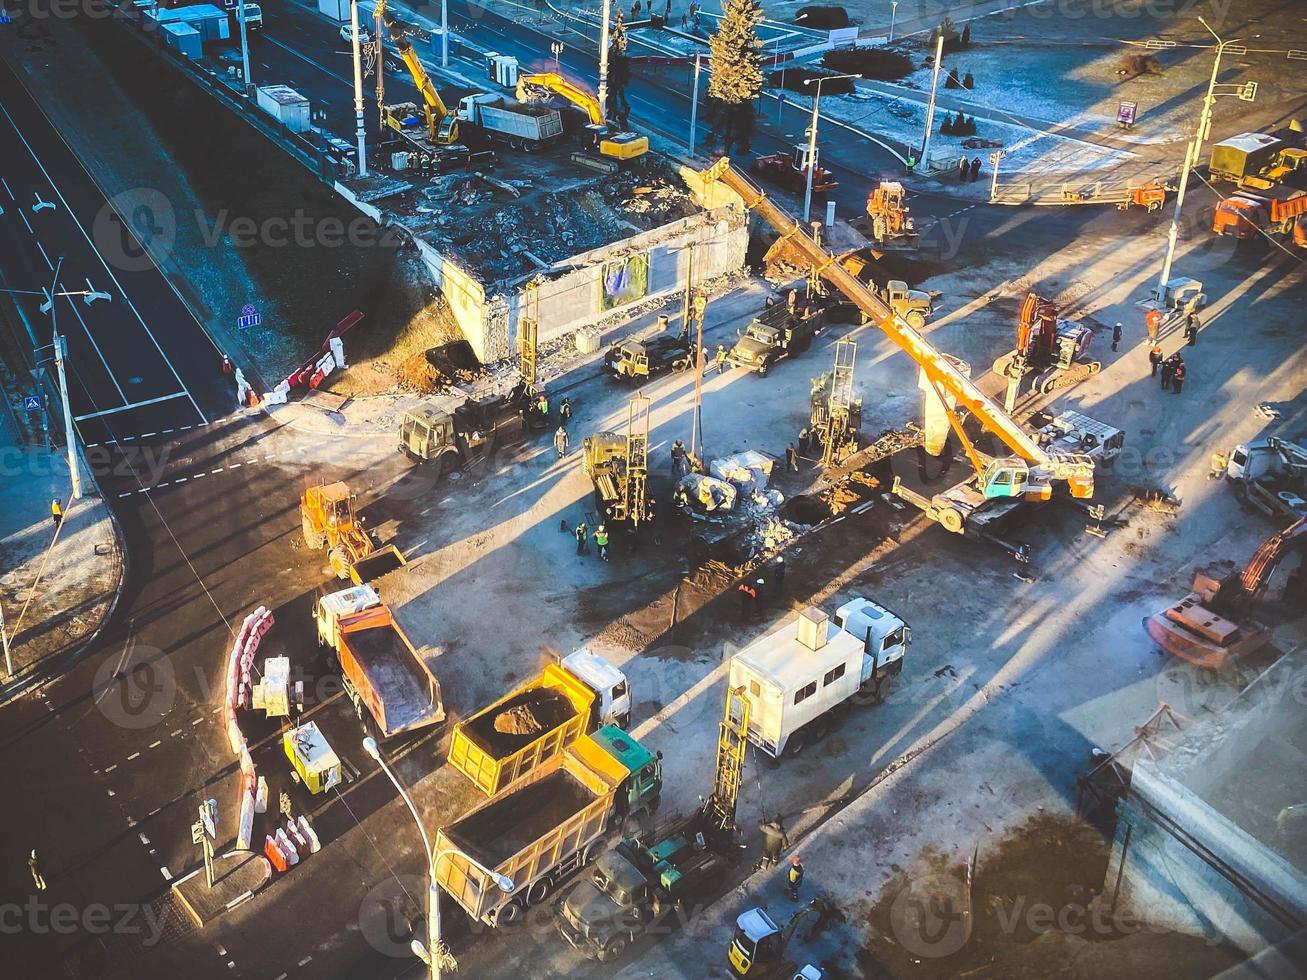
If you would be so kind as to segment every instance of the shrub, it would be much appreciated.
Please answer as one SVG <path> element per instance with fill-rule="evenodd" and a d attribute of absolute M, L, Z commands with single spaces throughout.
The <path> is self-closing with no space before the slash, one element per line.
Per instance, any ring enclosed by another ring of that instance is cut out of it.
<path fill-rule="evenodd" d="M 955 135 L 955 122 L 951 114 L 946 113 L 940 127 L 940 135 Z"/>
<path fill-rule="evenodd" d="M 946 76 L 945 87 L 948 89 L 956 89 L 961 87 L 961 83 L 958 76 L 956 68 L 950 68 Z"/>
<path fill-rule="evenodd" d="M 966 89 L 974 89 L 974 78 L 972 73 L 968 72 L 964 77 L 962 81 L 962 86 Z"/>
<path fill-rule="evenodd" d="M 912 61 L 908 56 L 898 51 L 875 48 L 849 48 L 834 50 L 826 53 L 822 60 L 822 66 L 837 73 L 861 74 L 865 78 L 879 80 L 896 80 L 904 77 L 913 71 Z"/>
<path fill-rule="evenodd" d="M 965 48 L 970 47 L 971 41 L 971 31 L 970 24 L 968 23 L 964 25 L 960 41 L 961 47 Z"/>
<path fill-rule="evenodd" d="M 1163 70 L 1156 56 L 1150 53 L 1127 53 L 1121 55 L 1117 74 L 1129 77 L 1135 77 L 1147 74 L 1163 75 Z"/>
<path fill-rule="evenodd" d="M 961 35 L 950 17 L 945 16 L 940 25 L 932 30 L 929 42 L 929 48 L 933 53 L 941 32 L 944 38 L 944 45 L 943 49 L 945 53 L 957 53 L 964 46 Z"/>
<path fill-rule="evenodd" d="M 806 28 L 821 30 L 837 29 L 850 26 L 850 20 L 847 10 L 841 6 L 823 5 L 812 5 L 803 7 L 795 13 L 794 23 Z"/>

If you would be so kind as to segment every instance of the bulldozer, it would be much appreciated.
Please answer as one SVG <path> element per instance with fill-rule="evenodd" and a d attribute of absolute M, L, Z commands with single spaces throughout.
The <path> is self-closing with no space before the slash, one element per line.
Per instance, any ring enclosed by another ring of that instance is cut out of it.
<path fill-rule="evenodd" d="M 906 193 L 902 183 L 895 181 L 881 181 L 868 197 L 866 210 L 870 223 L 871 237 L 881 249 L 910 249 L 916 247 L 918 235 L 906 199 Z"/>
<path fill-rule="evenodd" d="M 406 565 L 406 560 L 394 545 L 379 547 L 356 513 L 356 497 L 344 482 L 308 486 L 301 498 L 300 509 L 304 539 L 309 548 L 315 551 L 326 550 L 331 569 L 338 579 L 349 579 L 358 585 Z"/>

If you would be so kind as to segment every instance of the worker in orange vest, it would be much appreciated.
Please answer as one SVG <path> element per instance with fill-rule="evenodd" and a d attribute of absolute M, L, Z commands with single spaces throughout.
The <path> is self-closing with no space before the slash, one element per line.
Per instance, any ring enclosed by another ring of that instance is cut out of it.
<path fill-rule="evenodd" d="M 1150 309 L 1146 315 L 1146 327 L 1149 339 L 1153 342 L 1157 340 L 1162 318 L 1160 310 L 1155 309 Z"/>

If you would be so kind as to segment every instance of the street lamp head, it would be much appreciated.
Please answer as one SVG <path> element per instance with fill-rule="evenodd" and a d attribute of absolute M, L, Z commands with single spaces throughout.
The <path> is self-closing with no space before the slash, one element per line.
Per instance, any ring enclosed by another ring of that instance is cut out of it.
<path fill-rule="evenodd" d="M 367 754 L 376 761 L 380 761 L 380 755 L 378 745 L 374 737 L 368 736 L 363 739 L 362 745 Z"/>

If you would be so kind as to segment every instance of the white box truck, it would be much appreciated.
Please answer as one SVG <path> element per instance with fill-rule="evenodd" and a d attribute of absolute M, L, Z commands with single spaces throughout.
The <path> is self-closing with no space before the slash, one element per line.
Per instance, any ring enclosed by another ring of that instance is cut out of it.
<path fill-rule="evenodd" d="M 309 100 L 286 85 L 269 85 L 256 88 L 256 100 L 259 107 L 283 124 L 292 132 L 299 133 L 308 131 L 310 127 L 310 109 Z"/>
<path fill-rule="evenodd" d="M 833 727 L 837 713 L 849 703 L 864 705 L 879 702 L 884 680 L 900 672 L 911 637 L 911 630 L 900 618 L 873 601 L 858 597 L 838 608 L 834 619 L 812 606 L 802 611 L 796 623 L 787 623 L 736 654 L 730 662 L 729 683 L 732 689 L 742 689 L 750 704 L 748 739 L 767 756 L 797 755 L 803 748 L 824 736 Z"/>

